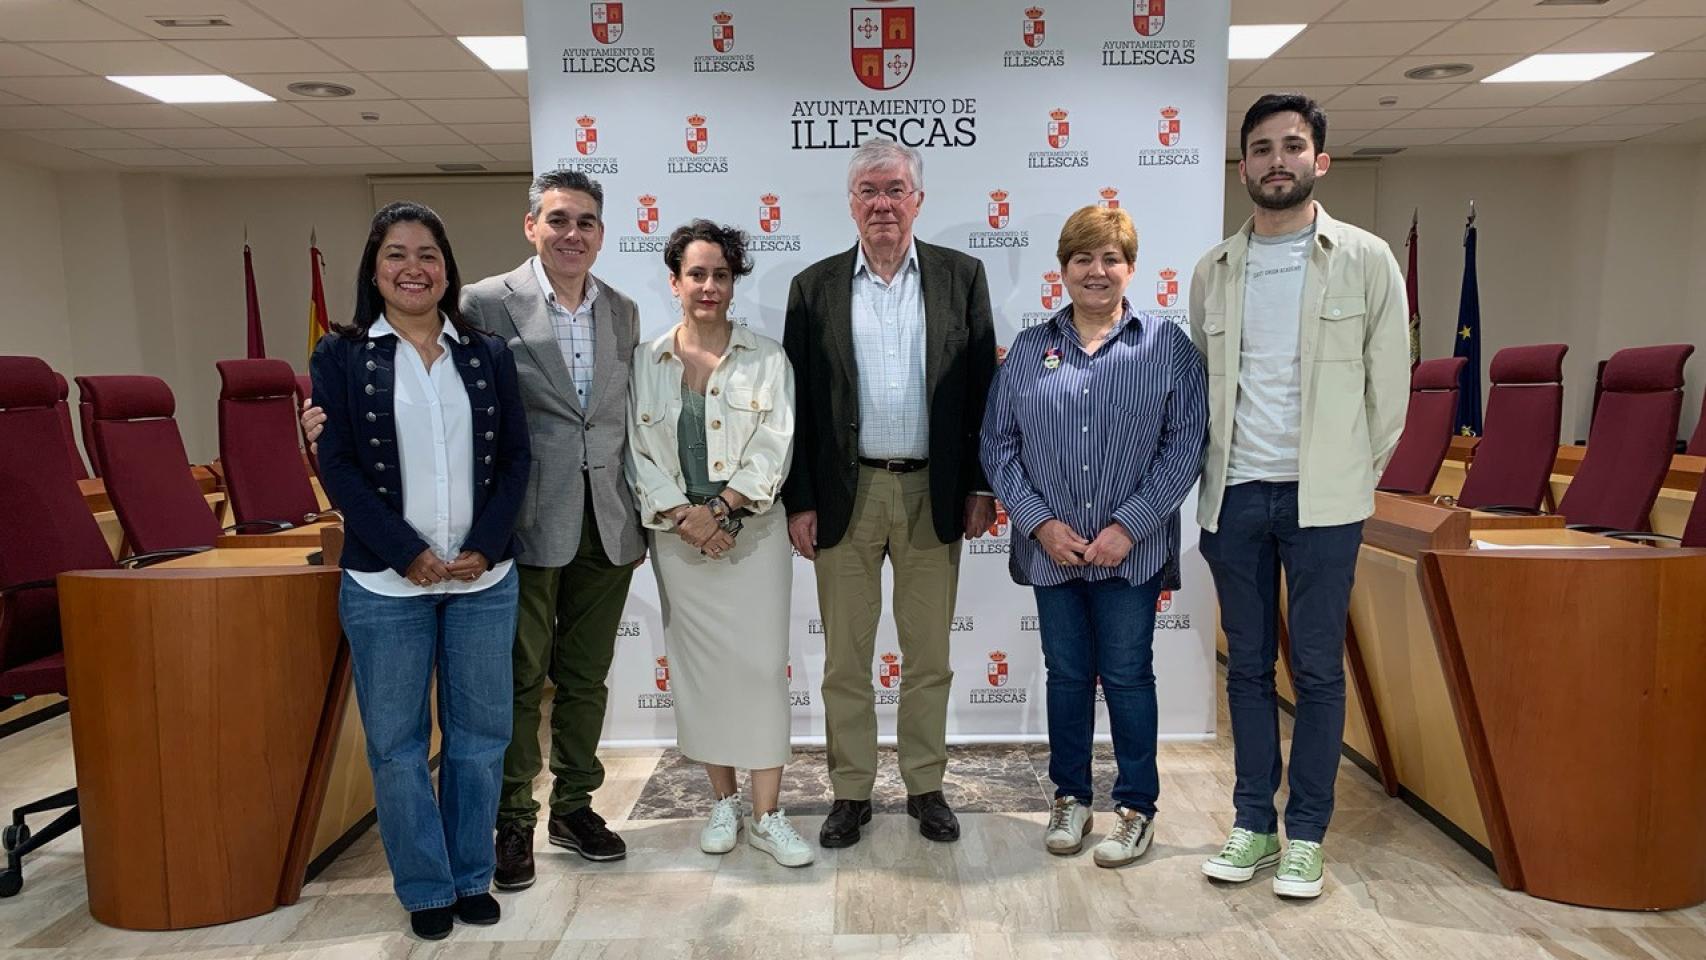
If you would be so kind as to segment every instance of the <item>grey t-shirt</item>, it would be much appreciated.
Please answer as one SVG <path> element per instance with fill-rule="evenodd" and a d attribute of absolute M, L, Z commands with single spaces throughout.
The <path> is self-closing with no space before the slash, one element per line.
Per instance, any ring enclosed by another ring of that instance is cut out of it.
<path fill-rule="evenodd" d="M 1300 352 L 1301 308 L 1305 271 L 1316 233 L 1314 223 L 1302 231 L 1268 238 L 1252 234 L 1246 258 L 1244 299 L 1237 400 L 1227 479 L 1228 485 L 1253 481 L 1297 481 L 1301 411 L 1301 375 Z"/>

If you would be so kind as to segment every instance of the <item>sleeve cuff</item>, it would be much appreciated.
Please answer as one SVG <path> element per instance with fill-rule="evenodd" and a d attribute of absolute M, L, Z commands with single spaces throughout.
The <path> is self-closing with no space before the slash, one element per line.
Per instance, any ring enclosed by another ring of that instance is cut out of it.
<path fill-rule="evenodd" d="M 1141 542 L 1149 537 L 1160 527 L 1161 518 L 1147 502 L 1141 499 L 1135 498 L 1114 511 L 1113 519 L 1124 527 L 1134 541 Z"/>
<path fill-rule="evenodd" d="M 1032 536 L 1037 527 L 1054 517 L 1041 496 L 1033 494 L 1019 503 L 1006 505 L 1010 524 L 1023 537 L 1028 538 Z"/>

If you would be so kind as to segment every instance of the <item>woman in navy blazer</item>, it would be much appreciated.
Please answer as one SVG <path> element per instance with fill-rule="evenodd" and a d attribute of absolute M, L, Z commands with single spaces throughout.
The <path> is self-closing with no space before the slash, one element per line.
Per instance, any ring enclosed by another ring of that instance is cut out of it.
<path fill-rule="evenodd" d="M 381 836 L 398 895 L 418 936 L 436 940 L 449 934 L 453 921 L 497 923 L 500 908 L 488 891 L 494 866 L 493 839 L 502 763 L 511 733 L 511 658 L 517 599 L 512 528 L 528 481 L 531 457 L 513 357 L 502 340 L 469 326 L 459 312 L 460 279 L 442 220 L 424 205 L 391 203 L 375 215 L 359 268 L 352 322 L 320 341 L 311 363 L 314 397 L 328 418 L 318 448 L 321 481 L 345 518 L 340 615 L 350 645 L 357 698 L 367 738 Z M 439 794 L 435 797 L 428 764 L 431 685 L 436 674 L 442 745 Z"/>

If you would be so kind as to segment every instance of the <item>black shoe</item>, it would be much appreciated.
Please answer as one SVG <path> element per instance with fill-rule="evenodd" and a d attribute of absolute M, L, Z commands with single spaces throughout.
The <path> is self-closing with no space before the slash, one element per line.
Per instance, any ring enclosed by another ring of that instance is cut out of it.
<path fill-rule="evenodd" d="M 488 892 L 458 898 L 454 906 L 455 917 L 464 923 L 476 925 L 494 925 L 499 921 L 501 913 L 498 901 Z"/>
<path fill-rule="evenodd" d="M 872 806 L 870 800 L 856 800 L 836 799 L 820 830 L 819 843 L 822 848 L 844 848 L 856 844 L 861 838 L 860 826 L 869 823 L 872 817 Z"/>
<path fill-rule="evenodd" d="M 941 791 L 937 790 L 907 798 L 907 811 L 910 816 L 920 821 L 920 833 L 927 839 L 943 842 L 956 841 L 960 835 L 960 827 L 956 817 Z"/>
<path fill-rule="evenodd" d="M 551 816 L 548 825 L 549 843 L 575 851 L 586 860 L 597 862 L 617 861 L 626 858 L 625 842 L 605 826 L 606 821 L 588 806 L 576 810 L 562 816 Z"/>
<path fill-rule="evenodd" d="M 534 827 L 523 821 L 515 820 L 503 823 L 498 826 L 495 842 L 495 867 L 492 884 L 499 890 L 508 891 L 526 889 L 535 883 L 535 868 L 533 852 Z"/>
<path fill-rule="evenodd" d="M 454 912 L 452 907 L 446 906 L 413 911 L 409 914 L 412 931 L 423 940 L 441 940 L 448 936 L 453 927 Z"/>

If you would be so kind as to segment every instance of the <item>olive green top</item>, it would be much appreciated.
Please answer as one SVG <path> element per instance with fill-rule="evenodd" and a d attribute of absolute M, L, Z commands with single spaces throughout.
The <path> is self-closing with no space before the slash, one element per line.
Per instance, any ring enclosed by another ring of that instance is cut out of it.
<path fill-rule="evenodd" d="M 705 397 L 689 388 L 684 381 L 681 387 L 682 408 L 678 423 L 678 454 L 681 467 L 685 492 L 692 502 L 701 503 L 721 493 L 726 485 L 726 481 L 714 481 L 709 478 L 705 408 Z"/>

